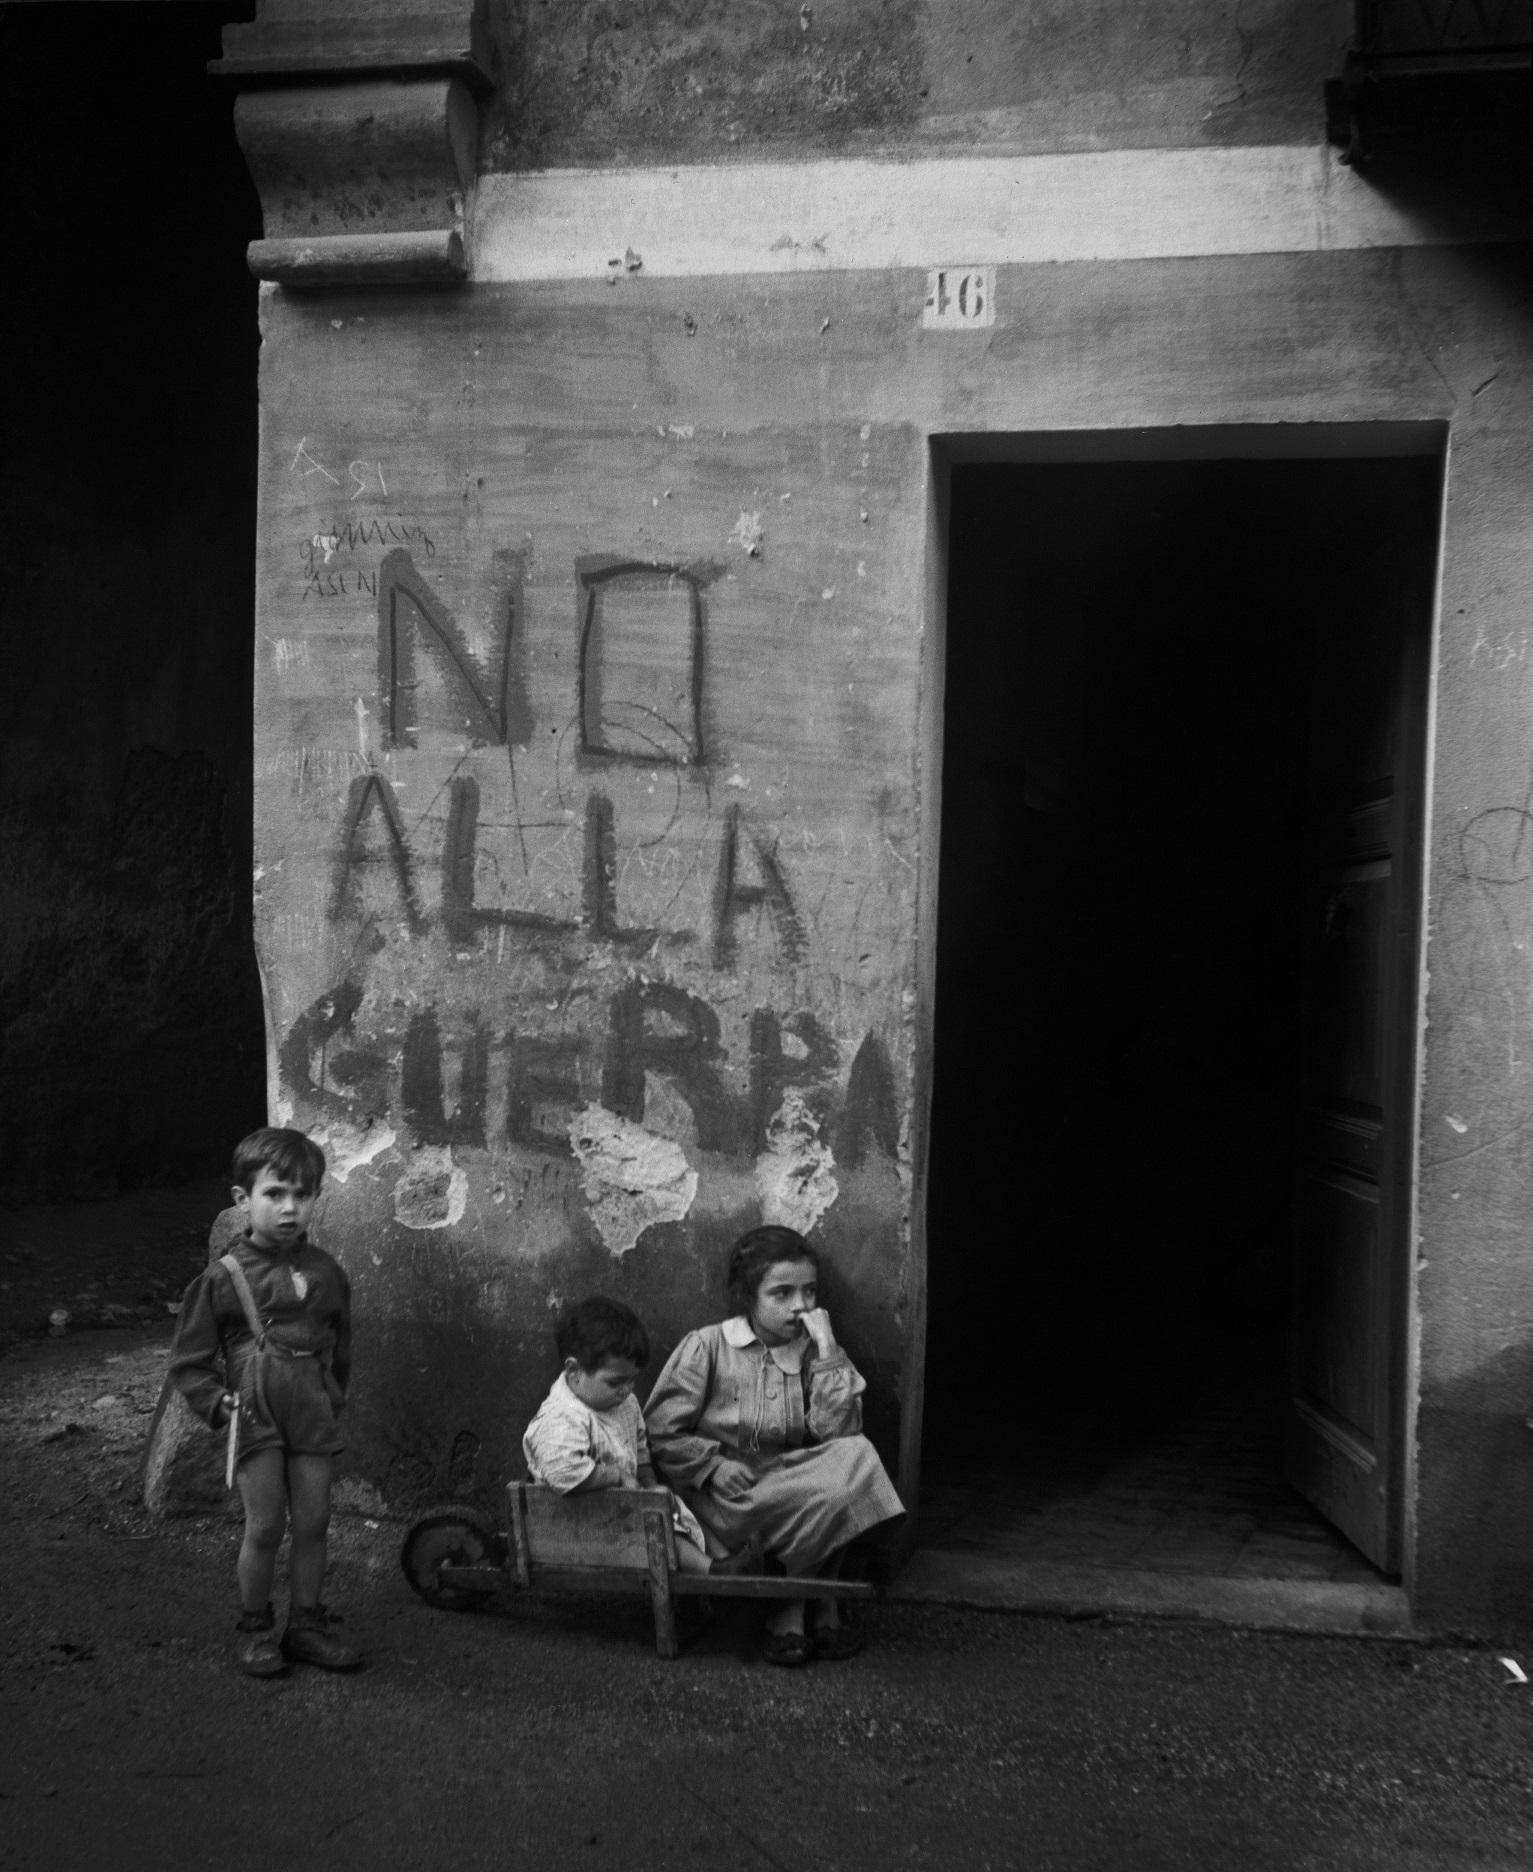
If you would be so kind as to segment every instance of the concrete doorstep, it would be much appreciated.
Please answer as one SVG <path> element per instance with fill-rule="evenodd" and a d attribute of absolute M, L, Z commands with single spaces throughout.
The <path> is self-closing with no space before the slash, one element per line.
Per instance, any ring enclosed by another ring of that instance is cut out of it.
<path fill-rule="evenodd" d="M 1405 1591 L 1389 1584 L 1266 1578 L 1241 1578 L 1092 1565 L 918 1548 L 903 1565 L 887 1591 L 894 1601 L 989 1609 L 1064 1614 L 1100 1613 L 1192 1619 L 1262 1630 L 1400 1638 L 1416 1635 Z"/>

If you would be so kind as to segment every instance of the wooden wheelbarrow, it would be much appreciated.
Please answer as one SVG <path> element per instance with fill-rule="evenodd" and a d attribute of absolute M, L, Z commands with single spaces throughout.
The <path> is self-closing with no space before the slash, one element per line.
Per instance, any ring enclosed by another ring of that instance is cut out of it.
<path fill-rule="evenodd" d="M 809 1598 L 872 1599 L 876 1590 L 867 1582 L 757 1574 L 682 1573 L 678 1567 L 669 1491 L 662 1489 L 608 1490 L 563 1494 L 546 1485 L 520 1481 L 507 1485 L 507 1532 L 496 1527 L 491 1517 L 461 1503 L 436 1507 L 417 1517 L 404 1536 L 400 1560 L 410 1586 L 428 1603 L 441 1609 L 470 1610 L 504 1588 L 564 1591 L 645 1591 L 651 1601 L 657 1653 L 667 1659 L 679 1654 L 674 1603 L 677 1597 L 785 1599 Z"/>

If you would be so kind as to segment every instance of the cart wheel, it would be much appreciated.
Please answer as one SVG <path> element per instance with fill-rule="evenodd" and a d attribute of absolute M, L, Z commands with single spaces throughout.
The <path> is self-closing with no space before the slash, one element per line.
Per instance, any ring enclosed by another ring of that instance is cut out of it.
<path fill-rule="evenodd" d="M 401 1548 L 401 1565 L 411 1588 L 429 1604 L 439 1609 L 468 1610 L 492 1597 L 494 1588 L 463 1588 L 438 1584 L 439 1570 L 445 1565 L 504 1567 L 506 1541 L 489 1517 L 470 1507 L 455 1504 L 431 1509 L 414 1521 L 407 1532 Z"/>

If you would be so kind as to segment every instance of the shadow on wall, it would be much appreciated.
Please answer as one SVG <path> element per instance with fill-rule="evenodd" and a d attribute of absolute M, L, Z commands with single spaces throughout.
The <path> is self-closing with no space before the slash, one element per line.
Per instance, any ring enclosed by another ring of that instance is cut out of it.
<path fill-rule="evenodd" d="M 26 256 L 26 287 L 0 302 L 0 337 L 7 360 L 0 511 L 0 583 L 7 596 L 7 705 L 0 774 L 0 1105 L 9 1115 L 0 1200 L 63 1200 L 222 1170 L 232 1139 L 264 1117 L 264 1037 L 250 934 L 251 654 L 256 416 L 256 294 L 242 257 L 260 219 L 231 128 L 231 100 L 205 78 L 222 22 L 240 6 L 59 5 L 0 8 L 0 83 L 6 251 Z"/>
<path fill-rule="evenodd" d="M 1464 1607 L 1474 1608 L 1469 1616 L 1481 1630 L 1533 1629 L 1533 1376 L 1533 1342 L 1509 1348 L 1467 1376 L 1424 1396 L 1417 1428 L 1421 1474 L 1432 1481 L 1430 1499 L 1424 1502 L 1418 1553 L 1418 1609 L 1425 1619 L 1465 1624 Z"/>

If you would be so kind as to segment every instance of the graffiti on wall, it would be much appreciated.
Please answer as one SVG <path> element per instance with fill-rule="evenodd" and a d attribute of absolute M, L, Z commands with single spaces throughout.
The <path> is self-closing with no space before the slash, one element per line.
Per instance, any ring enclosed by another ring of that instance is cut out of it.
<path fill-rule="evenodd" d="M 725 1155 L 757 1154 L 769 1147 L 776 1115 L 788 1104 L 804 1112 L 832 1141 L 836 1159 L 850 1169 L 861 1164 L 871 1143 L 892 1159 L 898 1152 L 899 1110 L 892 1064 L 882 1038 L 870 1032 L 861 1039 L 842 1089 L 842 1050 L 813 1014 L 752 1011 L 744 1084 L 736 1090 L 717 1014 L 707 1002 L 676 985 L 636 977 L 607 997 L 599 1030 L 546 1035 L 515 1024 L 493 1034 L 473 1010 L 459 1019 L 450 1039 L 434 1006 L 410 1011 L 397 1035 L 364 1038 L 357 1027 L 364 994 L 360 968 L 310 1004 L 290 1026 L 278 1050 L 283 1083 L 311 1108 L 339 1115 L 398 1108 L 421 1143 L 485 1145 L 495 1133 L 512 1142 L 567 1156 L 571 1115 L 593 1099 L 629 1122 L 646 1122 L 658 1080 L 681 1100 L 700 1149 Z"/>
<path fill-rule="evenodd" d="M 414 748 L 417 744 L 415 649 L 418 642 L 438 665 L 458 706 L 457 719 L 448 723 L 478 741 L 499 746 L 510 740 L 525 744 L 530 732 L 530 717 L 512 657 L 520 609 L 522 561 L 519 555 L 502 555 L 502 562 L 514 577 L 504 600 L 502 622 L 491 658 L 485 664 L 471 651 L 454 618 L 419 573 L 408 550 L 398 546 L 385 555 L 377 574 L 378 636 L 378 689 L 385 746 Z"/>
<path fill-rule="evenodd" d="M 701 693 L 703 593 L 716 568 L 590 560 L 576 567 L 582 595 L 580 754 L 597 768 L 609 761 L 678 768 L 704 764 Z M 435 666 L 447 698 L 437 725 L 467 736 L 471 746 L 526 747 L 534 728 L 517 658 L 523 560 L 507 554 L 501 626 L 492 658 L 476 657 L 451 613 L 402 548 L 393 548 L 378 567 L 378 713 L 385 749 L 414 749 L 422 725 L 417 670 L 421 654 Z M 580 909 L 564 917 L 528 907 L 479 905 L 481 788 L 475 775 L 456 771 L 446 783 L 446 818 L 441 850 L 441 920 L 452 941 L 464 945 L 486 930 L 576 934 L 639 951 L 702 940 L 697 930 L 628 924 L 619 905 L 616 811 L 607 791 L 592 785 L 585 798 Z M 763 909 L 783 962 L 804 962 L 808 944 L 790 878 L 770 831 L 751 822 L 737 801 L 724 812 L 715 864 L 710 941 L 714 967 L 732 969 L 738 957 L 738 924 L 747 913 Z M 391 875 L 400 912 L 412 934 L 424 934 L 430 921 L 422 905 L 414 853 L 397 797 L 385 773 L 371 763 L 351 780 L 334 856 L 328 911 L 332 921 L 356 920 L 365 912 L 359 882 L 380 868 Z M 664 695 L 670 712 L 637 699 L 641 670 L 650 696 Z"/>
<path fill-rule="evenodd" d="M 478 905 L 480 787 L 474 776 L 456 775 L 446 783 L 447 812 L 441 854 L 441 921 L 450 938 L 462 946 L 486 930 L 507 928 L 533 934 L 580 934 L 627 949 L 650 951 L 658 945 L 684 947 L 700 940 L 693 928 L 627 925 L 620 914 L 617 880 L 617 832 L 612 802 L 597 788 L 586 796 L 579 915 L 560 916 L 517 906 Z M 807 939 L 787 870 L 770 837 L 758 827 L 742 827 L 742 809 L 733 803 L 726 809 L 717 849 L 712 900 L 711 954 L 717 969 L 732 969 L 738 957 L 738 922 L 749 912 L 764 908 L 782 961 L 796 965 L 807 958 Z M 417 887 L 415 859 L 394 790 L 383 773 L 373 768 L 351 779 L 333 862 L 327 914 L 333 922 L 358 920 L 363 913 L 359 886 L 363 877 L 382 869 L 390 875 L 400 913 L 412 934 L 424 934 L 430 924 Z"/>
<path fill-rule="evenodd" d="M 721 570 L 716 565 L 649 564 L 606 557 L 577 560 L 576 574 L 580 592 L 581 634 L 579 662 L 581 747 L 583 754 L 641 764 L 695 765 L 704 762 L 703 707 L 703 660 L 705 637 L 705 591 Z"/>
<path fill-rule="evenodd" d="M 605 1243 L 623 1254 L 650 1224 L 684 1217 L 698 1188 L 687 1150 L 753 1160 L 764 1214 L 809 1229 L 838 1196 L 835 1165 L 854 1171 L 872 1145 L 896 1158 L 901 1126 L 892 1060 L 876 1032 L 862 1037 L 843 1087 L 843 1048 L 815 1012 L 758 1007 L 740 1015 L 734 1060 L 710 1002 L 674 981 L 650 978 L 641 965 L 672 950 L 705 969 L 733 973 L 748 935 L 766 968 L 796 974 L 810 959 L 810 934 L 778 836 L 741 798 L 713 807 L 704 684 L 708 590 L 720 567 L 596 555 L 578 561 L 574 717 L 553 733 L 585 787 L 554 827 L 578 868 L 555 903 L 518 901 L 507 877 L 529 877 L 528 819 L 517 803 L 517 757 L 533 747 L 536 728 L 525 667 L 524 555 L 498 554 L 490 626 L 471 639 L 420 565 L 437 555 L 428 533 L 411 521 L 367 521 L 323 525 L 303 543 L 304 596 L 327 597 L 335 580 L 375 600 L 378 689 L 372 715 L 388 767 L 366 749 L 351 772 L 336 831 L 324 915 L 360 932 L 344 977 L 293 1020 L 278 1050 L 284 1091 L 325 1131 L 343 1176 L 408 1132 L 410 1164 L 395 1188 L 395 1217 L 412 1228 L 445 1228 L 462 1215 L 467 1187 L 453 1151 L 508 1144 L 566 1164 Z M 457 953 L 532 956 L 543 972 L 522 976 L 511 1021 L 454 1005 L 366 1005 L 367 954 L 388 925 L 415 942 L 439 932 Z M 679 815 L 684 783 L 698 800 L 687 863 L 700 874 L 689 915 L 636 917 L 622 899 L 630 863 L 651 864 Z M 678 808 L 661 834 L 623 841 L 613 783 L 628 769 L 650 795 L 670 772 Z M 430 731 L 451 736 L 461 754 L 422 814 L 396 765 Z M 602 999 L 583 989 L 578 1017 L 526 985 L 568 986 L 596 944 L 629 960 L 633 972 Z M 512 809 L 486 828 L 482 751 L 502 750 Z M 429 907 L 420 836 L 440 837 L 439 905 Z M 359 572 L 353 556 L 383 546 L 375 571 Z"/>

